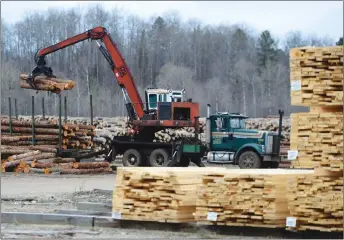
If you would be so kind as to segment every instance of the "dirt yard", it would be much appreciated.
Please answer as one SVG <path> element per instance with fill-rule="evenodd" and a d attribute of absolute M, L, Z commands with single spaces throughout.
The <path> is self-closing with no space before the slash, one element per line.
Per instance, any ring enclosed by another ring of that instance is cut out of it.
<path fill-rule="evenodd" d="M 2 175 L 1 182 L 1 211 L 32 212 L 55 212 L 62 209 L 76 209 L 76 203 L 81 201 L 96 202 L 106 202 L 111 203 L 113 195 L 96 189 L 109 190 L 113 190 L 115 183 L 115 174 L 93 175 L 35 175 L 7 173 Z M 152 223 L 148 224 L 142 223 L 132 223 L 113 228 L 102 228 L 90 229 L 65 225 L 58 226 L 52 225 L 39 225 L 7 224 L 1 223 L 1 239 L 27 238 L 33 238 L 32 232 L 28 233 L 27 231 L 34 231 L 36 237 L 40 236 L 45 239 L 64 239 L 107 238 L 128 238 L 147 239 L 151 238 L 170 239 L 180 238 L 187 239 L 214 239 L 218 238 L 247 239 L 286 238 L 292 234 L 281 230 L 250 228 L 218 228 L 193 225 L 187 224 L 177 228 L 169 225 Z"/>

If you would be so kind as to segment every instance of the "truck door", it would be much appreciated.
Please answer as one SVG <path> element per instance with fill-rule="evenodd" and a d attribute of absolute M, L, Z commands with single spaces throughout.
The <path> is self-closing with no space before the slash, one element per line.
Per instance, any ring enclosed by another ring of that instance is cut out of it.
<path fill-rule="evenodd" d="M 224 116 L 214 116 L 211 123 L 212 129 L 211 128 L 212 136 L 212 150 L 215 151 L 229 151 L 228 147 L 229 139 L 228 135 L 229 131 L 229 125 L 228 118 Z"/>

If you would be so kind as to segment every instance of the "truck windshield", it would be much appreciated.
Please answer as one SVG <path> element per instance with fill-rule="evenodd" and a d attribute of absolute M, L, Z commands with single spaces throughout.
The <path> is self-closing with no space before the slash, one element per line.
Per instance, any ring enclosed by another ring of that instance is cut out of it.
<path fill-rule="evenodd" d="M 231 118 L 230 123 L 232 129 L 244 129 L 246 128 L 245 119 L 241 118 Z"/>

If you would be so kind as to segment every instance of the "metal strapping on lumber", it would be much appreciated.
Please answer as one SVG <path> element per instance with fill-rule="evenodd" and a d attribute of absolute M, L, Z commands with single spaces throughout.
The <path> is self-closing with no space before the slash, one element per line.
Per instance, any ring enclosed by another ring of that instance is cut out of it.
<path fill-rule="evenodd" d="M 110 217 L 103 216 L 81 215 L 66 214 L 44 213 L 39 213 L 17 212 L 1 212 L 1 223 L 5 223 L 28 224 L 63 224 L 83 226 L 94 227 L 112 227 L 116 226 L 117 221 L 114 220 Z"/>

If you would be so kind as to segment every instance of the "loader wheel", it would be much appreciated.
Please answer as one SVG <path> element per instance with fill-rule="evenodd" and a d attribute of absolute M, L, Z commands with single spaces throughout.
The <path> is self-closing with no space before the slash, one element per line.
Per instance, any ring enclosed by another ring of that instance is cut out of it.
<path fill-rule="evenodd" d="M 154 149 L 156 150 L 152 151 L 149 157 L 149 164 L 154 167 L 160 167 L 165 166 L 169 159 L 168 159 L 169 157 L 167 151 L 164 149 Z"/>
<path fill-rule="evenodd" d="M 126 151 L 125 151 L 123 155 L 122 162 L 124 166 L 140 166 L 142 161 L 142 157 L 140 153 L 136 150 L 134 149 L 130 149 Z"/>
<path fill-rule="evenodd" d="M 243 152 L 239 157 L 239 159 L 238 163 L 240 168 L 243 169 L 251 169 L 260 168 L 262 164 L 261 158 L 260 158 L 258 154 L 252 151 L 245 151 L 247 152 Z"/>

